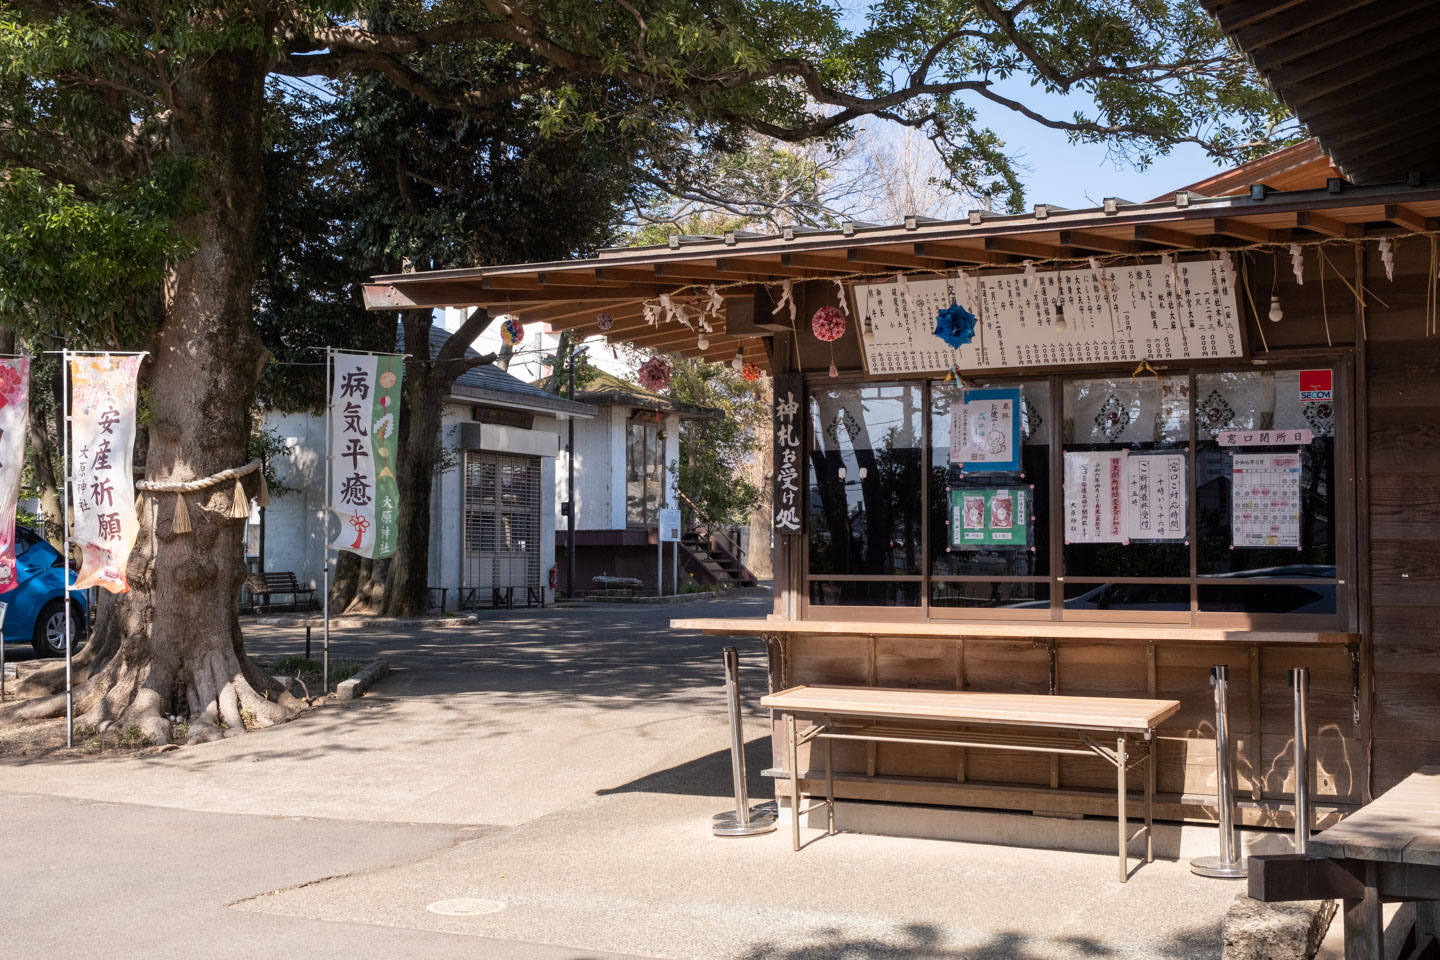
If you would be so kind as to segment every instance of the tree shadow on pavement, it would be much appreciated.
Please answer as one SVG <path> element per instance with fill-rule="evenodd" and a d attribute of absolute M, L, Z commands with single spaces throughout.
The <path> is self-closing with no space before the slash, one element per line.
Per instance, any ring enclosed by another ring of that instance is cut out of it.
<path fill-rule="evenodd" d="M 693 796 L 709 796 L 733 800 L 734 793 L 730 750 L 713 752 L 678 765 L 654 772 L 617 787 L 596 790 L 598 796 L 629 793 L 652 793 Z M 745 744 L 747 790 L 752 801 L 769 799 L 774 794 L 774 786 L 770 778 L 761 775 L 761 771 L 770 766 L 772 758 L 770 737 L 759 737 Z"/>
<path fill-rule="evenodd" d="M 844 938 L 836 931 L 818 931 L 817 941 L 800 947 L 781 947 L 769 944 L 758 944 L 742 955 L 742 960 L 1057 960 L 1061 958 L 1100 958 L 1145 956 L 1170 960 L 1215 960 L 1221 956 L 1220 925 L 1217 921 L 1175 931 L 1165 940 L 1147 947 L 1112 945 L 1091 937 L 1073 936 L 1037 939 L 1016 931 L 999 931 L 987 933 L 983 942 L 971 947 L 958 948 L 947 946 L 943 928 L 929 924 L 909 924 L 902 929 L 906 938 L 898 942 L 894 940 Z"/>

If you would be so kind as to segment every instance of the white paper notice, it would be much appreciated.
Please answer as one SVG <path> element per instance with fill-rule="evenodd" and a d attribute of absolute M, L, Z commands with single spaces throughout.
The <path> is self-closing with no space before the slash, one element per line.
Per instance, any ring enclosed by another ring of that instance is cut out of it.
<path fill-rule="evenodd" d="M 1016 389 L 982 389 L 967 391 L 962 399 L 951 401 L 950 462 L 970 471 L 1015 471 L 1019 469 L 1019 453 L 1017 449 L 1020 433 L 1017 417 L 1020 404 L 1020 391 Z"/>
<path fill-rule="evenodd" d="M 1235 454 L 1232 465 L 1232 544 L 1236 548 L 1273 547 L 1298 549 L 1300 545 L 1300 508 L 1301 457 L 1298 451 L 1293 453 L 1271 454 Z"/>
<path fill-rule="evenodd" d="M 1128 540 L 1182 540 L 1186 539 L 1188 502 L 1185 454 L 1129 453 L 1126 459 L 1126 495 L 1124 528 Z"/>
<path fill-rule="evenodd" d="M 1122 542 L 1126 540 L 1124 525 L 1125 451 L 1085 452 L 1068 452 L 1064 453 L 1064 490 L 1065 542 L 1070 543 Z"/>

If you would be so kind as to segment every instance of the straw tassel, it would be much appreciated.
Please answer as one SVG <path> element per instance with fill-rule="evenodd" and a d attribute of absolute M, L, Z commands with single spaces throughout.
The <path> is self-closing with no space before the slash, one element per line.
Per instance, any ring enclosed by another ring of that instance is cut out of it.
<path fill-rule="evenodd" d="M 177 491 L 174 509 L 172 515 L 172 533 L 177 534 L 183 534 L 190 533 L 192 529 L 189 517 L 184 493 Z"/>
<path fill-rule="evenodd" d="M 250 514 L 250 508 L 249 499 L 246 495 L 241 480 L 237 477 L 232 505 L 229 516 L 236 519 L 248 518 Z"/>
<path fill-rule="evenodd" d="M 259 471 L 259 488 L 256 500 L 258 506 L 264 508 L 268 506 L 270 499 L 268 488 L 264 475 L 263 470 Z"/>

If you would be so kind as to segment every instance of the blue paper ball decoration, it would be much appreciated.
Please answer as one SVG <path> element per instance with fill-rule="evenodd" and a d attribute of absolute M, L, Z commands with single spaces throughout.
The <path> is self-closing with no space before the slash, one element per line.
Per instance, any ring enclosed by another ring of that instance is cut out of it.
<path fill-rule="evenodd" d="M 973 341 L 978 320 L 976 316 L 953 301 L 950 306 L 940 310 L 937 315 L 937 321 L 934 334 L 951 347 L 956 349 Z"/>

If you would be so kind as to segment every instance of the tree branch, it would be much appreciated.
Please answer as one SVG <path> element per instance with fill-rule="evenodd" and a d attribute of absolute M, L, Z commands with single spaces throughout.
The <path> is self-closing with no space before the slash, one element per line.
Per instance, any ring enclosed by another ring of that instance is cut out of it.
<path fill-rule="evenodd" d="M 488 327 L 494 318 L 486 307 L 477 307 L 469 313 L 459 328 L 448 338 L 436 357 L 437 366 L 459 360 L 465 359 L 465 352 L 469 347 Z"/>

